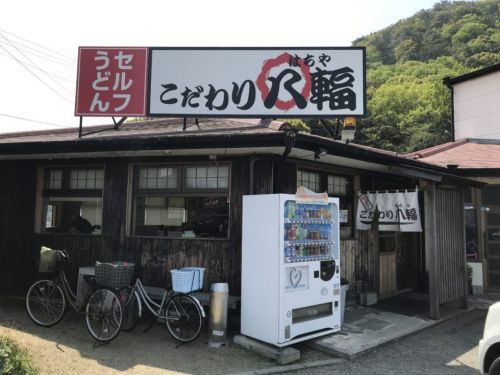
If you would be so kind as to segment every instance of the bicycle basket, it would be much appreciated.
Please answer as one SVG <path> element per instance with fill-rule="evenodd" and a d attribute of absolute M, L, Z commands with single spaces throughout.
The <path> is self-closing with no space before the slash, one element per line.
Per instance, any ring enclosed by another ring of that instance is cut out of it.
<path fill-rule="evenodd" d="M 205 268 L 197 267 L 186 267 L 184 268 L 171 270 L 173 290 L 176 292 L 184 293 L 188 293 L 197 290 L 202 289 L 203 285 L 203 279 Z"/>
<path fill-rule="evenodd" d="M 59 263 L 59 257 L 58 250 L 51 249 L 42 245 L 40 252 L 39 273 L 56 273 L 58 269 Z"/>
<path fill-rule="evenodd" d="M 110 288 L 117 289 L 123 288 L 128 286 L 131 284 L 134 274 L 135 264 L 131 263 L 118 261 L 106 263 L 101 262 L 97 261 L 95 269 L 95 280 L 98 285 Z"/>

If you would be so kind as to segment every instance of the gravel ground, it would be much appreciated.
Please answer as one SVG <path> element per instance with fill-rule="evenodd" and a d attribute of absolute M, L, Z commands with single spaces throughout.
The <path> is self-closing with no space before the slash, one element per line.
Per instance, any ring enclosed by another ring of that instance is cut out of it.
<path fill-rule="evenodd" d="M 475 310 L 461 315 L 453 319 L 437 325 L 397 342 L 386 345 L 351 362 L 347 361 L 333 366 L 316 368 L 304 371 L 294 372 L 298 374 L 308 375 L 331 374 L 339 375 L 346 374 L 366 375 L 381 374 L 385 375 L 394 374 L 479 374 L 478 353 L 478 342 L 482 336 L 486 311 L 479 311 Z"/>
<path fill-rule="evenodd" d="M 27 348 L 33 355 L 36 363 L 42 374 L 56 374 L 65 375 L 80 374 L 105 375 L 118 373 L 155 375 L 160 374 L 226 374 L 250 371 L 250 370 L 276 367 L 275 362 L 264 358 L 229 342 L 223 349 L 209 349 L 205 344 L 208 337 L 202 336 L 193 343 L 178 348 L 165 327 L 160 323 L 155 323 L 150 331 L 143 333 L 146 324 L 141 324 L 131 333 L 122 332 L 110 345 L 96 345 L 86 329 L 83 315 L 79 315 L 70 310 L 59 324 L 51 328 L 38 327 L 29 319 L 25 311 L 23 300 L 1 298 L 0 303 L 0 332 L 9 335 Z M 301 348 L 301 361 L 306 362 L 329 359 L 328 355 L 306 348 Z"/>

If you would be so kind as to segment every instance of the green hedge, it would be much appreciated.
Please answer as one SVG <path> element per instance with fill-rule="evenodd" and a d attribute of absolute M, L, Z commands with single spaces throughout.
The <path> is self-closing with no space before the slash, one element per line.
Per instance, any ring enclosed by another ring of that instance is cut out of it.
<path fill-rule="evenodd" d="M 8 337 L 4 336 L 0 336 L 0 375 L 36 375 L 38 372 L 32 363 L 32 359 L 27 350 L 20 347 L 15 341 Z"/>

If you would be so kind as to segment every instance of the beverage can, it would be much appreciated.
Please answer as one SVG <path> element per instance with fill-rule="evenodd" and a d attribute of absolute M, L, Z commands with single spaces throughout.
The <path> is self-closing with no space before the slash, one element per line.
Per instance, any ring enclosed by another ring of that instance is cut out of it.
<path fill-rule="evenodd" d="M 297 240 L 301 240 L 303 239 L 302 236 L 302 229 L 301 225 L 296 225 L 296 238 Z"/>

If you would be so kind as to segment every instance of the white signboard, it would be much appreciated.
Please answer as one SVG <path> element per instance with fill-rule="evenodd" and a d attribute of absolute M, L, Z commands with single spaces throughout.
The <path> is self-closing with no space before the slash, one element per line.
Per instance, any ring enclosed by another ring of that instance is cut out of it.
<path fill-rule="evenodd" d="M 368 230 L 372 228 L 372 223 L 377 216 L 379 224 L 379 231 L 422 232 L 418 196 L 418 191 L 413 192 L 401 191 L 400 192 L 390 193 L 380 192 L 360 194 L 358 198 L 358 207 L 356 217 L 356 228 L 359 230 Z"/>
<path fill-rule="evenodd" d="M 285 275 L 286 279 L 285 284 L 285 290 L 288 292 L 292 292 L 309 289 L 309 266 L 298 266 L 296 267 L 287 267 L 285 270 Z"/>
<path fill-rule="evenodd" d="M 363 116 L 365 112 L 365 49 L 361 47 L 340 48 L 150 48 L 149 116 L 172 115 L 187 116 L 248 117 L 306 117 Z"/>

